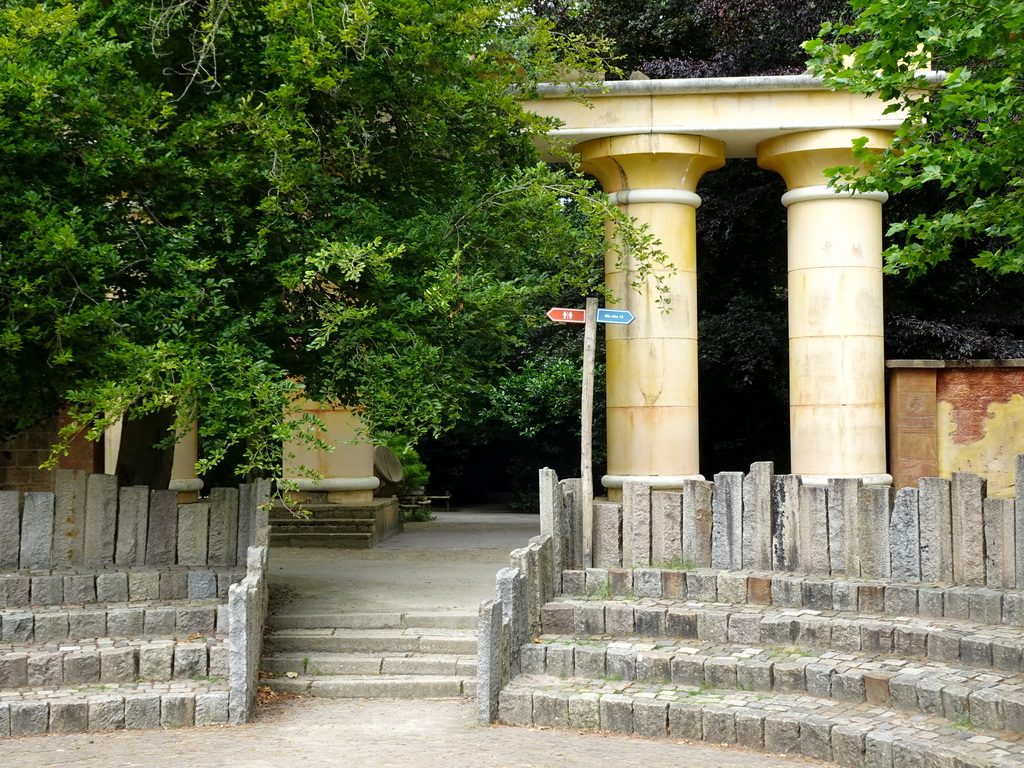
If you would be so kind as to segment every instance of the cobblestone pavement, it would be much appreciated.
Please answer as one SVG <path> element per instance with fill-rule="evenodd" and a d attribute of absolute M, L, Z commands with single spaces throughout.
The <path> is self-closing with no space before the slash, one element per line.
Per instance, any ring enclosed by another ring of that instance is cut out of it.
<path fill-rule="evenodd" d="M 769 756 L 733 748 L 605 734 L 529 728 L 475 726 L 474 702 L 465 700 L 411 701 L 348 699 L 303 699 L 280 702 L 262 710 L 256 722 L 245 726 L 29 737 L 0 741 L 0 765 L 33 768 L 38 766 L 192 768 L 233 766 L 259 768 L 338 766 L 422 768 L 457 764 L 471 768 L 592 768 L 596 765 L 642 765 L 646 768 L 675 768 L 680 765 L 707 768 L 813 768 L 826 764 L 797 757 Z"/>

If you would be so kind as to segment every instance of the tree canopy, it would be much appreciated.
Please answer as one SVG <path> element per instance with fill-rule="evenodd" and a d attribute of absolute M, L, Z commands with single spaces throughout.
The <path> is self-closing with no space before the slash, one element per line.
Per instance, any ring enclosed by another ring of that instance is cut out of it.
<path fill-rule="evenodd" d="M 0 432 L 12 433 L 69 402 L 74 428 L 97 432 L 119 416 L 167 411 L 180 431 L 198 415 L 208 465 L 220 460 L 231 445 L 245 446 L 244 469 L 276 470 L 276 448 L 291 426 L 282 415 L 296 394 L 359 406 L 370 431 L 413 436 L 448 426 L 508 348 L 518 342 L 529 308 L 550 291 L 595 289 L 592 265 L 602 258 L 604 219 L 617 214 L 582 181 L 541 164 L 531 139 L 546 126 L 520 109 L 510 88 L 551 76 L 560 65 L 593 70 L 592 50 L 577 38 L 556 33 L 518 0 L 166 0 L 152 5 L 124 0 L 83 0 L 58 6 L 11 0 L 0 9 L 0 348 Z M 574 216 L 565 216 L 565 201 L 575 199 Z"/>
<path fill-rule="evenodd" d="M 906 115 L 890 149 L 873 162 L 867 174 L 854 176 L 849 169 L 837 169 L 837 177 L 859 190 L 925 190 L 943 199 L 939 214 L 921 213 L 890 225 L 889 234 L 895 242 L 887 251 L 888 268 L 920 273 L 943 261 L 968 243 L 975 264 L 999 274 L 1024 272 L 1024 221 L 1019 214 L 1024 200 L 1021 157 L 1024 153 L 1024 90 L 1021 86 L 1024 75 L 1024 1 L 979 3 L 968 0 L 850 0 L 857 17 L 850 24 L 824 24 L 820 38 L 806 44 L 814 71 L 833 87 L 878 94 Z"/>

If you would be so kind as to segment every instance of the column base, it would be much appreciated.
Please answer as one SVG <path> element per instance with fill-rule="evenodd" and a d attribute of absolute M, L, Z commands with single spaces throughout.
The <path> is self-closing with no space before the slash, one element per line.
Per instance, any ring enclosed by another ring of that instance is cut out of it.
<path fill-rule="evenodd" d="M 890 486 L 894 483 L 892 475 L 883 473 L 881 474 L 847 475 L 806 475 L 800 474 L 801 483 L 806 486 L 827 486 L 830 479 L 860 479 L 864 486 Z"/>
<path fill-rule="evenodd" d="M 380 485 L 380 479 L 374 476 L 363 477 L 336 477 L 314 480 L 307 478 L 285 478 L 295 483 L 298 493 L 293 495 L 297 501 L 305 501 L 305 494 L 309 492 L 318 492 L 326 494 L 326 503 L 367 502 L 374 500 L 374 492 Z"/>
<path fill-rule="evenodd" d="M 624 482 L 642 482 L 651 486 L 652 490 L 680 490 L 687 480 L 705 480 L 704 476 L 699 474 L 692 475 L 678 475 L 674 476 L 662 475 L 645 476 L 641 475 L 606 475 L 601 478 L 601 483 L 608 491 L 608 500 L 613 502 L 622 500 L 622 490 Z"/>

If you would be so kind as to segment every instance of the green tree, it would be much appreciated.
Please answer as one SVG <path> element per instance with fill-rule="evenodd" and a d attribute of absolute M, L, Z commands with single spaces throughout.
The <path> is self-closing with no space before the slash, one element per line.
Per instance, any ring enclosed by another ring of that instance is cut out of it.
<path fill-rule="evenodd" d="M 603 220 L 613 212 L 583 181 L 541 165 L 531 139 L 546 126 L 520 109 L 511 90 L 551 75 L 561 65 L 593 70 L 592 51 L 577 38 L 557 34 L 517 0 L 184 0 L 151 4 L 120 0 L 84 0 L 55 7 L 22 0 L 8 0 L 0 10 L 0 332 L 0 431 L 10 434 L 70 402 L 75 427 L 97 435 L 114 417 L 165 413 L 173 432 L 199 416 L 207 467 L 219 462 L 233 445 L 245 447 L 238 470 L 277 472 L 277 447 L 290 429 L 282 414 L 301 387 L 310 398 L 359 404 L 370 432 L 410 437 L 446 428 L 522 333 L 522 317 L 545 293 L 592 288 L 591 267 L 603 254 Z M 567 200 L 576 200 L 576 217 L 562 214 Z"/>
<path fill-rule="evenodd" d="M 1024 69 L 1024 46 L 1020 37 L 1024 22 L 1024 2 L 977 3 L 966 0 L 903 0 L 898 1 L 851 0 L 857 18 L 849 24 L 822 26 L 821 37 L 806 44 L 814 71 L 833 87 L 880 96 L 905 115 L 891 147 L 871 164 L 868 174 L 856 175 L 849 169 L 837 169 L 836 178 L 859 190 L 925 190 L 942 198 L 939 213 L 920 213 L 890 225 L 889 234 L 895 241 L 887 252 L 888 269 L 920 273 L 947 259 L 966 245 L 975 264 L 999 274 L 1024 272 L 1024 222 L 1019 215 L 1024 198 L 1021 158 L 1024 147 L 1024 93 L 1020 87 Z"/>

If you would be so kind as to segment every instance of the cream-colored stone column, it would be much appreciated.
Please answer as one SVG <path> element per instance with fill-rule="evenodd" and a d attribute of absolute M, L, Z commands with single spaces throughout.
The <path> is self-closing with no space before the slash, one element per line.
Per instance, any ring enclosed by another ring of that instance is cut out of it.
<path fill-rule="evenodd" d="M 298 403 L 303 412 L 308 412 L 319 418 L 326 427 L 315 435 L 333 447 L 332 453 L 316 449 L 304 444 L 286 443 L 283 448 L 283 479 L 295 482 L 300 492 L 318 491 L 325 492 L 329 503 L 362 502 L 372 501 L 380 481 L 374 474 L 374 446 L 359 437 L 359 419 L 351 410 L 339 405 L 324 404 L 302 399 Z M 300 476 L 299 466 L 319 472 L 324 479 L 317 481 Z M 292 414 L 288 418 L 300 418 L 302 414 Z"/>
<path fill-rule="evenodd" d="M 204 481 L 197 476 L 196 469 L 196 464 L 198 460 L 198 439 L 197 424 L 193 423 L 192 428 L 185 434 L 180 436 L 174 447 L 171 472 L 171 477 L 168 488 L 177 491 L 179 502 L 183 503 L 197 501 L 199 497 L 199 492 L 204 488 Z"/>
<path fill-rule="evenodd" d="M 757 147 L 759 166 L 782 174 L 789 190 L 781 199 L 788 209 L 788 271 L 790 390 L 791 473 L 803 475 L 805 483 L 821 483 L 826 477 L 857 476 L 869 484 L 891 484 L 886 465 L 886 434 L 882 270 L 882 205 L 888 196 L 884 193 L 844 194 L 827 187 L 823 171 L 831 167 L 860 165 L 851 155 L 851 141 L 867 136 L 869 148 L 879 152 L 890 143 L 890 132 L 859 129 L 835 129 L 785 135 L 766 140 Z"/>
<path fill-rule="evenodd" d="M 646 225 L 675 269 L 658 267 L 642 278 L 642 264 L 631 254 L 610 249 L 605 261 L 606 285 L 613 296 L 621 300 L 611 307 L 631 310 L 637 318 L 629 325 L 606 325 L 607 381 L 608 474 L 602 480 L 612 499 L 619 497 L 624 480 L 639 479 L 661 488 L 679 487 L 685 477 L 699 476 L 695 224 L 695 211 L 701 200 L 694 190 L 704 172 L 723 166 L 725 145 L 718 140 L 697 136 L 666 134 L 639 134 L 592 140 L 577 146 L 584 170 L 598 178 L 605 192 L 631 217 Z M 666 313 L 658 303 L 656 277 L 662 279 L 671 312 Z"/>

